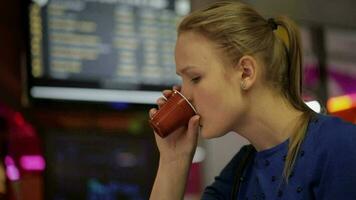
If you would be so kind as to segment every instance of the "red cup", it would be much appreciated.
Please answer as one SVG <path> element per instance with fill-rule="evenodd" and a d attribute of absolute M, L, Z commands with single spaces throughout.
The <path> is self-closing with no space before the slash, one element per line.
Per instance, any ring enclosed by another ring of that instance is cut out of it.
<path fill-rule="evenodd" d="M 174 90 L 171 96 L 167 100 L 167 101 L 153 116 L 149 121 L 150 126 L 152 127 L 157 134 L 163 138 L 167 136 L 175 130 L 180 127 L 188 124 L 190 118 L 196 114 L 196 111 L 190 102 L 178 91 Z"/>

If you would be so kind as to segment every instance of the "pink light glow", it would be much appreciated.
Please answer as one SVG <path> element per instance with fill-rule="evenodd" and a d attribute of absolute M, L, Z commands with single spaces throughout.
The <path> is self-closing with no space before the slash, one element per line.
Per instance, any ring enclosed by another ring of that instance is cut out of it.
<path fill-rule="evenodd" d="M 19 171 L 15 165 L 10 165 L 6 166 L 6 174 L 9 179 L 9 180 L 14 181 L 19 180 L 20 176 Z"/>
<path fill-rule="evenodd" d="M 45 169 L 45 162 L 44 158 L 40 155 L 23 155 L 25 156 L 21 156 L 20 160 L 20 164 L 23 169 L 28 170 L 39 170 L 41 171 Z"/>
<path fill-rule="evenodd" d="M 5 164 L 6 170 L 6 174 L 9 179 L 9 180 L 14 181 L 19 180 L 20 176 L 20 174 L 18 168 L 16 166 L 14 161 L 12 157 L 8 155 L 6 155 L 5 158 Z"/>
<path fill-rule="evenodd" d="M 5 165 L 7 166 L 11 165 L 14 165 L 15 163 L 11 156 L 7 155 L 6 157 L 5 155 Z"/>

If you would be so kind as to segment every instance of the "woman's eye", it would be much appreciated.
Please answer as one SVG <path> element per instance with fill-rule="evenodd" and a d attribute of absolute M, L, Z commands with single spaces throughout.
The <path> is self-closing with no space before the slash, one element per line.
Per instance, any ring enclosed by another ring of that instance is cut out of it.
<path fill-rule="evenodd" d="M 196 77 L 190 80 L 194 83 L 198 83 L 199 82 L 201 77 Z"/>

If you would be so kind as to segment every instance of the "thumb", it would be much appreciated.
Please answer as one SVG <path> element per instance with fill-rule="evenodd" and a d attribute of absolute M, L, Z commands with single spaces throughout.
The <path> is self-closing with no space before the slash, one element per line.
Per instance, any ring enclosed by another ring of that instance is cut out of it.
<path fill-rule="evenodd" d="M 189 121 L 187 134 L 189 138 L 197 138 L 199 131 L 199 124 L 200 116 L 198 115 L 196 115 L 192 117 Z"/>

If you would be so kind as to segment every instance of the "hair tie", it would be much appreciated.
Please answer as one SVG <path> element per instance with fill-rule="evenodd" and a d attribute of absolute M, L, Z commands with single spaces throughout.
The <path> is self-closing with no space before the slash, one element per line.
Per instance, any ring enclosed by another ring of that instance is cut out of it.
<path fill-rule="evenodd" d="M 271 30 L 276 30 L 278 27 L 278 25 L 273 18 L 269 18 L 267 21 L 268 25 L 273 29 Z"/>

